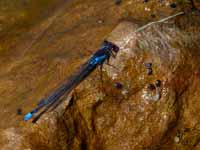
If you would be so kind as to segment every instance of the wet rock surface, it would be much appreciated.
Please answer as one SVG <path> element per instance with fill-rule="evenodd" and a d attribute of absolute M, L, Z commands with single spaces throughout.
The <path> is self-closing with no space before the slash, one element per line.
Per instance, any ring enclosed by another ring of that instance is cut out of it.
<path fill-rule="evenodd" d="M 168 149 L 175 148 L 190 149 L 195 147 L 199 141 L 199 131 L 196 126 L 200 125 L 197 119 L 199 115 L 197 109 L 193 108 L 196 113 L 188 112 L 189 107 L 198 101 L 194 93 L 188 95 L 188 92 L 195 90 L 198 94 L 197 85 L 199 82 L 199 68 L 198 64 L 200 53 L 198 49 L 197 42 L 200 38 L 195 31 L 196 40 L 189 41 L 197 46 L 195 50 L 190 49 L 187 44 L 189 38 L 192 38 L 191 34 L 181 30 L 178 28 L 169 24 L 165 25 L 157 25 L 149 28 L 139 33 L 134 33 L 136 25 L 129 22 L 122 23 L 113 31 L 108 39 L 120 46 L 121 50 L 116 58 L 110 62 L 119 68 L 115 70 L 108 67 L 105 68 L 105 79 L 107 84 L 102 87 L 102 95 L 97 101 L 97 91 L 90 89 L 91 93 L 96 93 L 83 98 L 75 100 L 74 104 L 68 107 L 64 116 L 66 126 L 74 131 L 68 131 L 68 135 L 73 134 L 68 139 L 71 144 L 68 148 L 79 149 L 83 146 L 89 149 Z M 145 72 L 144 62 L 152 62 L 154 73 L 150 78 Z M 150 90 L 145 86 L 158 80 L 162 81 L 161 87 L 157 90 Z M 112 86 L 113 79 L 121 82 L 125 87 L 121 90 L 115 90 Z M 178 130 L 181 137 L 177 140 L 177 134 Z M 189 114 L 196 116 L 191 116 L 194 120 L 189 119 Z M 191 131 L 181 131 L 187 128 Z M 193 87 L 194 89 L 190 91 L 189 87 Z M 194 137 L 189 140 L 189 137 L 193 135 Z M 124 95 L 122 91 L 127 90 Z M 76 148 L 78 140 L 79 147 Z M 200 107 L 197 103 L 195 107 Z M 186 94 L 190 97 L 185 98 Z M 190 127 L 187 127 L 190 123 Z"/>
<path fill-rule="evenodd" d="M 190 13 L 176 18 L 162 24 L 154 25 L 136 34 L 135 30 L 151 18 L 151 14 L 157 14 L 156 19 L 161 14 L 170 15 L 174 10 L 169 9 L 171 1 L 162 2 L 152 1 L 145 3 L 138 1 L 124 1 L 119 5 L 115 6 L 115 1 L 103 1 L 99 3 L 89 0 L 84 4 L 78 0 L 65 5 L 61 9 L 38 25 L 32 27 L 26 34 L 22 34 L 17 40 L 13 42 L 15 52 L 8 48 L 1 56 L 0 73 L 1 73 L 0 88 L 2 95 L 0 99 L 2 109 L 0 127 L 0 144 L 3 150 L 24 149 L 53 150 L 70 149 L 77 150 L 82 149 L 129 150 L 157 149 L 166 150 L 171 149 L 196 150 L 200 149 L 200 126 L 199 122 L 200 110 L 199 94 L 200 72 L 200 48 L 199 44 L 200 40 L 199 17 L 198 13 Z M 69 75 L 91 54 L 79 49 L 97 49 L 104 38 L 118 45 L 120 50 L 116 58 L 109 61 L 112 67 L 105 64 L 103 71 L 103 81 L 101 80 L 100 71 L 96 71 L 78 86 L 66 100 L 56 111 L 48 113 L 36 124 L 21 122 L 23 113 L 32 109 L 40 98 L 51 91 Z M 22 109 L 19 116 L 17 114 L 18 108 Z M 152 74 L 146 73 L 151 68 Z M 107 9 L 106 14 L 100 12 Z M 151 67 L 147 66 L 151 62 Z"/>

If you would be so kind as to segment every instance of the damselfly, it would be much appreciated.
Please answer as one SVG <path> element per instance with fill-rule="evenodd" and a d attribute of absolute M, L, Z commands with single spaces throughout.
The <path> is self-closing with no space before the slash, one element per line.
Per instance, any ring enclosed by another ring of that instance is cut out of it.
<path fill-rule="evenodd" d="M 108 63 L 111 56 L 115 58 L 116 55 L 119 50 L 119 47 L 112 43 L 107 41 L 104 41 L 102 47 L 94 53 L 91 57 L 83 66 L 77 74 L 73 75 L 73 77 L 67 81 L 67 82 L 62 85 L 54 92 L 48 97 L 45 99 L 40 100 L 40 101 L 35 109 L 28 113 L 24 116 L 24 120 L 27 121 L 33 118 L 32 122 L 34 123 L 45 113 L 50 109 L 53 110 L 64 100 L 60 98 L 65 94 L 68 94 L 82 81 L 93 71 L 99 66 L 102 67 L 103 63 L 106 61 L 108 61 Z"/>

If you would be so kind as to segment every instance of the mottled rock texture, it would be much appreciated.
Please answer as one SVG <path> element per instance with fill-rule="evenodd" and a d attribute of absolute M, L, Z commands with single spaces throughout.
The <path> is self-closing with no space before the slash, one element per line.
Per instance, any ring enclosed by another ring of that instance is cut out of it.
<path fill-rule="evenodd" d="M 95 85 L 88 89 L 91 93 L 85 96 L 81 95 L 81 91 L 86 89 L 80 87 L 77 100 L 75 97 L 73 104 L 69 106 L 64 115 L 68 135 L 69 149 L 79 149 L 84 147 L 90 149 L 120 149 L 158 149 L 156 148 L 164 149 L 175 148 L 190 149 L 196 146 L 199 141 L 199 112 L 198 92 L 199 76 L 199 68 L 198 64 L 200 60 L 200 53 L 198 43 L 200 37 L 196 31 L 192 34 L 186 30 L 182 30 L 171 24 L 160 25 L 156 25 L 145 30 L 139 33 L 133 33 L 136 29 L 135 25 L 128 22 L 123 22 L 116 28 L 108 39 L 119 45 L 121 49 L 116 59 L 110 62 L 118 69 L 106 67 L 104 74 L 104 82 L 103 86 L 94 88 Z M 161 87 L 154 90 L 147 89 L 147 85 L 153 83 L 158 79 L 162 81 Z M 153 75 L 150 76 L 146 74 L 144 64 L 149 62 L 153 63 Z M 120 90 L 113 87 L 114 81 L 122 82 L 124 88 Z M 173 141 L 177 135 L 180 141 Z M 87 84 L 95 84 L 86 80 Z M 191 45 L 197 47 L 193 49 Z M 160 97 L 156 97 L 159 93 Z M 169 140 L 171 145 L 168 144 Z M 101 90 L 95 90 L 96 88 Z"/>
<path fill-rule="evenodd" d="M 146 3 L 131 0 L 123 1 L 120 5 L 115 6 L 113 2 L 105 0 L 100 2 L 89 0 L 83 1 L 77 0 L 64 6 L 55 14 L 29 30 L 10 43 L 6 40 L 0 42 L 8 47 L 0 57 L 0 71 L 1 75 L 0 84 L 1 95 L 0 99 L 1 107 L 0 138 L 0 145 L 3 150 L 67 150 L 78 150 L 83 149 L 96 150 L 154 150 L 158 149 L 162 150 L 177 149 L 183 150 L 200 149 L 200 101 L 200 69 L 199 65 L 200 61 L 200 21 L 198 13 L 189 13 L 171 20 L 162 24 L 157 24 L 137 33 L 135 31 L 151 19 L 152 14 L 156 14 L 157 19 L 175 12 L 169 8 L 170 1 L 159 2 L 153 0 Z M 111 58 L 110 63 L 113 67 L 105 64 L 102 74 L 104 79 L 101 81 L 101 72 L 97 70 L 77 87 L 67 99 L 66 103 L 59 107 L 56 111 L 48 113 L 36 124 L 21 121 L 22 117 L 15 114 L 18 107 L 23 107 L 23 113 L 32 109 L 36 104 L 37 99 L 53 90 L 66 76 L 71 74 L 89 55 L 89 51 L 83 51 L 79 49 L 97 49 L 104 38 L 106 38 L 119 46 L 120 50 L 115 59 Z M 147 63 L 152 63 L 152 75 L 147 75 Z M 116 88 L 115 82 L 122 84 L 122 88 Z M 156 84 L 157 79 L 161 81 L 161 85 Z"/>

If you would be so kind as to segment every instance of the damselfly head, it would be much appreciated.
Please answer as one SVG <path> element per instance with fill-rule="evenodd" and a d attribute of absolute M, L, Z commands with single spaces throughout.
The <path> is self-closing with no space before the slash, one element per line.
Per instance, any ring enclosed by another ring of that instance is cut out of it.
<path fill-rule="evenodd" d="M 119 50 L 119 47 L 113 43 L 106 40 L 104 40 L 103 45 L 103 47 L 105 47 L 115 52 L 116 54 Z"/>
<path fill-rule="evenodd" d="M 113 44 L 113 46 L 112 50 L 116 53 L 119 51 L 119 47 Z"/>

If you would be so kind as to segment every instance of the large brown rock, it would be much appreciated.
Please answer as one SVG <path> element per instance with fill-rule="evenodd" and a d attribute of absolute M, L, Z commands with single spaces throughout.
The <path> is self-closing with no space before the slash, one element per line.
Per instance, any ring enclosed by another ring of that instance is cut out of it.
<path fill-rule="evenodd" d="M 173 25 L 168 24 L 162 25 L 155 25 L 146 29 L 142 32 L 136 33 L 137 25 L 129 22 L 123 22 L 112 32 L 108 39 L 118 45 L 120 49 L 116 59 L 112 59 L 111 64 L 118 68 L 105 67 L 103 88 L 94 81 L 99 79 L 94 75 L 91 80 L 86 81 L 79 89 L 78 96 L 76 95 L 73 102 L 68 108 L 65 114 L 65 123 L 67 127 L 69 149 L 79 149 L 83 148 L 92 149 L 104 149 L 113 150 L 130 149 L 130 150 L 163 148 L 164 149 L 180 147 L 178 148 L 189 149 L 197 145 L 199 138 L 199 133 L 198 129 L 199 125 L 199 101 L 198 103 L 199 96 L 198 92 L 199 80 L 199 68 L 198 64 L 200 59 L 200 53 L 198 43 L 200 37 L 197 31 L 190 33 L 180 29 Z M 144 64 L 150 62 L 153 66 L 153 75 L 147 75 Z M 150 84 L 154 84 L 157 80 L 161 80 L 161 87 L 152 90 L 146 87 Z M 116 81 L 123 84 L 123 89 L 117 89 L 113 86 Z M 94 85 L 85 89 L 84 84 Z M 81 93 L 86 90 L 89 94 Z"/>
<path fill-rule="evenodd" d="M 138 33 L 134 33 L 140 25 L 135 23 L 137 19 L 150 20 L 155 12 L 157 17 L 170 14 L 175 10 L 169 7 L 170 1 L 163 1 L 159 3 L 155 0 L 144 3 L 140 1 L 123 1 L 121 6 L 115 6 L 110 0 L 100 1 L 85 0 L 83 5 L 82 1 L 76 0 L 71 2 L 70 7 L 64 5 L 60 11 L 37 26 L 37 25 L 9 46 L 11 50 L 1 56 L 0 70 L 1 74 L 0 89 L 1 94 L 0 101 L 2 110 L 1 115 L 0 129 L 0 145 L 3 150 L 15 150 L 31 149 L 35 150 L 78 149 L 129 149 L 133 150 L 148 149 L 182 149 L 186 150 L 199 149 L 200 134 L 199 119 L 200 113 L 199 92 L 199 78 L 200 72 L 199 63 L 200 59 L 199 44 L 200 40 L 199 33 L 199 14 L 180 16 L 175 23 L 171 21 L 148 28 Z M 78 54 L 86 54 L 79 49 L 94 49 L 121 19 L 134 21 L 120 23 L 108 37 L 107 39 L 121 47 L 116 59 L 109 60 L 114 67 L 104 65 L 103 84 L 101 80 L 100 72 L 96 71 L 76 89 L 66 102 L 54 112 L 48 113 L 42 117 L 38 124 L 24 123 L 21 116 L 16 115 L 16 107 L 21 106 L 24 112 L 30 111 L 35 106 L 37 99 L 49 92 L 68 75 L 72 73 L 75 66 L 79 66 Z M 147 75 L 147 70 L 143 63 L 152 63 L 153 75 Z M 161 87 L 154 89 L 151 84 L 155 84 L 156 80 L 161 80 Z M 114 82 L 119 82 L 123 85 L 123 89 L 114 87 Z M 66 59 L 71 56 L 71 60 Z M 76 65 L 73 64 L 76 59 Z"/>

